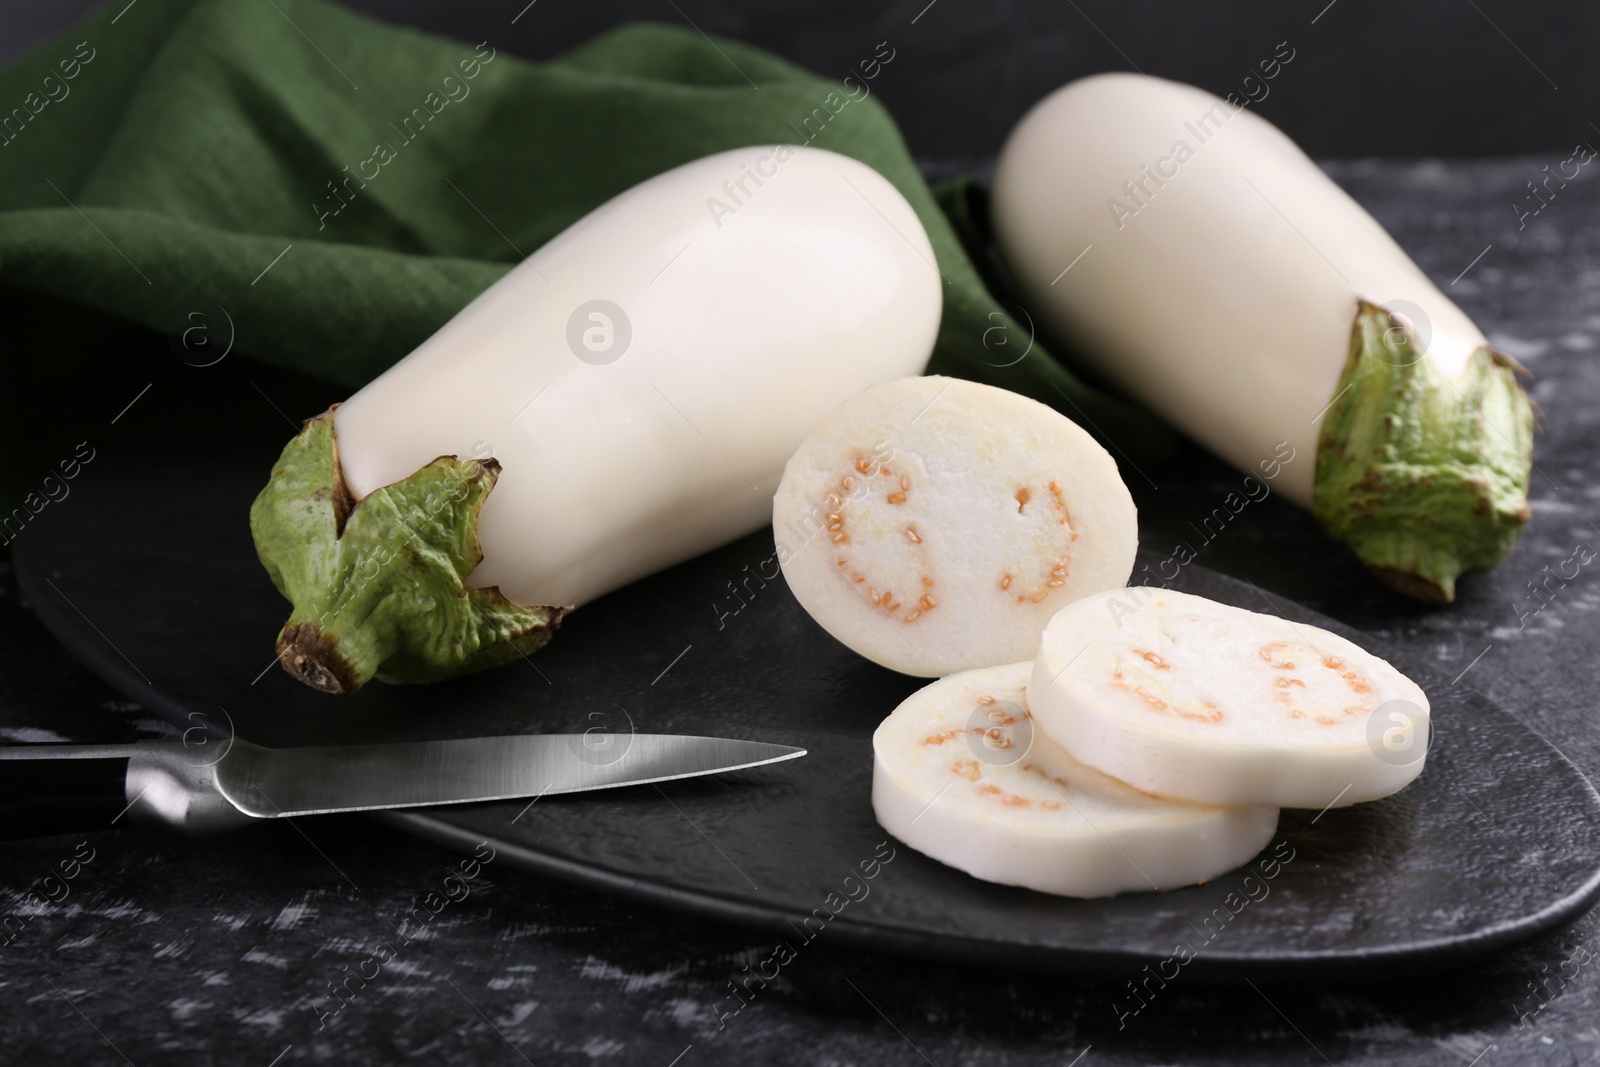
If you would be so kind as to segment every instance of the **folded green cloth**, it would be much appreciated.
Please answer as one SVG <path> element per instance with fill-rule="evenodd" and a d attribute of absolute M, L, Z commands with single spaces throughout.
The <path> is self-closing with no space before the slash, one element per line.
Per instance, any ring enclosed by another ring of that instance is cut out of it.
<path fill-rule="evenodd" d="M 235 325 L 238 352 L 355 388 L 409 352 L 514 264 L 600 203 L 659 172 L 716 151 L 752 144 L 807 143 L 855 157 L 881 171 L 909 199 L 928 231 L 946 282 L 944 320 L 929 370 L 991 382 L 1046 401 L 1111 440 L 1137 461 L 1165 450 L 1171 438 L 1147 416 L 1077 380 L 998 304 L 871 89 L 895 78 L 893 41 L 869 49 L 851 86 L 810 74 L 753 48 L 676 28 L 641 24 L 613 31 L 553 62 L 532 64 L 497 50 L 387 26 L 316 0 L 143 0 L 135 6 L 112 3 L 0 75 L 0 283 L 80 301 L 165 332 L 198 300 L 223 309 Z M 969 189 L 953 185 L 948 196 L 969 242 L 983 241 L 964 213 Z"/>

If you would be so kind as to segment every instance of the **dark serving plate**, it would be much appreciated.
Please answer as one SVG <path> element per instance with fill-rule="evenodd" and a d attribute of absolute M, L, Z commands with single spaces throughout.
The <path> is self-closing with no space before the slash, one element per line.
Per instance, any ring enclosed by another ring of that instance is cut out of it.
<path fill-rule="evenodd" d="M 1220 979 L 1261 978 L 1338 981 L 1439 968 L 1513 945 L 1571 921 L 1600 895 L 1600 798 L 1570 761 L 1506 711 L 1421 664 L 1400 663 L 1429 692 L 1435 736 L 1425 774 L 1398 796 L 1348 809 L 1283 813 L 1270 880 L 1242 869 L 1191 889 L 1082 902 L 983 883 L 890 842 L 870 812 L 871 731 L 919 682 L 867 663 L 834 642 L 804 614 L 777 574 L 770 532 L 758 533 L 623 590 L 571 615 L 550 647 L 527 662 L 439 686 L 394 688 L 374 683 L 352 698 L 329 698 L 299 686 L 273 664 L 273 640 L 287 610 L 255 559 L 245 515 L 280 442 L 216 452 L 150 450 L 118 463 L 108 456 L 76 483 L 71 499 L 45 510 L 16 548 L 19 579 L 35 611 L 70 649 L 132 699 L 186 730 L 202 725 L 271 746 L 591 729 L 724 735 L 804 745 L 808 757 L 769 767 L 659 786 L 381 815 L 398 827 L 469 850 L 486 841 L 512 864 L 604 891 L 764 930 L 797 951 L 810 939 L 984 964 L 1136 980 L 1146 964 L 1166 974 L 1188 947 L 1184 971 Z M 1191 564 L 1175 587 L 1327 627 L 1371 648 L 1361 634 L 1248 585 Z M 893 858 L 862 882 L 859 867 L 893 850 Z"/>

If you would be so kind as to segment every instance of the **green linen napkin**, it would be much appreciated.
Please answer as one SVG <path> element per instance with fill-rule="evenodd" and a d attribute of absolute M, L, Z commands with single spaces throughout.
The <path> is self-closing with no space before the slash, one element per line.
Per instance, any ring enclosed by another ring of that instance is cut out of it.
<path fill-rule="evenodd" d="M 109 5 L 0 73 L 0 285 L 84 303 L 159 332 L 181 328 L 183 310 L 200 302 L 227 312 L 240 354 L 354 389 L 405 355 L 517 262 L 606 199 L 662 171 L 713 152 L 749 144 L 807 143 L 855 157 L 879 170 L 904 193 L 928 230 L 944 281 L 945 314 L 929 370 L 1001 385 L 1051 403 L 1138 461 L 1165 453 L 1172 437 L 1149 417 L 1076 379 L 994 299 L 947 215 L 920 176 L 891 118 L 871 89 L 894 80 L 895 42 L 870 43 L 852 86 L 811 74 L 753 48 L 674 27 L 638 24 L 613 31 L 551 63 L 526 63 L 494 47 L 442 39 L 372 21 L 318 0 L 146 0 Z M 983 242 L 972 219 L 958 218 L 968 243 Z M 954 186 L 948 196 L 960 215 L 971 198 Z"/>

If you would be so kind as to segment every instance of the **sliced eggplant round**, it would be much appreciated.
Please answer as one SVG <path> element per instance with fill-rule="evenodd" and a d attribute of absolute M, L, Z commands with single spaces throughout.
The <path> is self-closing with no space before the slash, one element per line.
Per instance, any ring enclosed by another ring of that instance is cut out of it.
<path fill-rule="evenodd" d="M 1372 800 L 1397 792 L 1421 773 L 1429 743 L 1429 703 L 1422 689 L 1390 664 L 1327 630 L 1165 589 L 1131 588 L 1084 598 L 1055 615 L 1044 633 L 1033 674 L 1031 707 L 1040 729 L 1082 761 L 1149 792 L 1200 802 L 1324 809 Z"/>
<path fill-rule="evenodd" d="M 983 880 L 1076 897 L 1100 897 L 1127 891 L 1162 890 L 1198 883 L 1244 864 L 1267 844 L 1276 830 L 1278 810 L 1270 806 L 1224 807 L 1172 801 L 1135 789 L 1078 761 L 1037 729 L 1027 707 L 1031 663 L 1024 662 L 959 673 L 929 684 L 902 703 L 874 732 L 873 808 L 879 823 L 907 846 Z"/>
<path fill-rule="evenodd" d="M 797 599 L 830 634 L 868 659 L 906 674 L 929 677 L 1025 659 L 1035 653 L 1040 632 L 1054 612 L 1078 597 L 1126 583 L 1137 547 L 1136 509 L 1110 455 L 1076 424 L 1043 404 L 997 387 L 930 375 L 875 385 L 838 407 L 789 459 L 775 497 L 773 520 L 780 564 Z"/>

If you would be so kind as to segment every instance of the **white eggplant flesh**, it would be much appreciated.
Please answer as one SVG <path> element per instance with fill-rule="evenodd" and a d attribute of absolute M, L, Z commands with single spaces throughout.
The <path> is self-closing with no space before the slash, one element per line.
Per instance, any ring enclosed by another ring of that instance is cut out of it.
<path fill-rule="evenodd" d="M 1429 702 L 1421 688 L 1384 660 L 1329 631 L 1171 590 L 1138 586 L 1078 600 L 1050 620 L 1031 676 L 1030 705 L 1038 728 L 1082 761 L 1141 790 L 1196 802 L 1323 809 L 1378 799 L 1400 790 L 1423 771 L 1429 740 Z"/>
<path fill-rule="evenodd" d="M 1076 597 L 1125 584 L 1138 546 L 1135 505 L 1109 454 L 1075 423 L 1041 403 L 1000 388 L 930 375 L 876 385 L 842 404 L 805 439 L 788 463 L 774 500 L 772 516 L 780 566 L 795 597 L 831 635 L 873 661 L 906 674 L 928 677 L 1021 660 L 1035 653 L 1040 632 L 1056 610 Z"/>
<path fill-rule="evenodd" d="M 959 673 L 933 682 L 904 701 L 874 732 L 873 808 L 879 823 L 901 841 L 932 858 L 983 880 L 1075 897 L 1102 897 L 1122 892 L 1172 889 L 1201 882 L 1245 864 L 1266 845 L 1276 830 L 1279 812 L 1271 806 L 1226 807 L 1180 802 L 1149 795 L 1081 763 L 1039 731 L 1029 713 L 1028 690 L 1032 664 L 1024 662 Z"/>
<path fill-rule="evenodd" d="M 886 179 L 859 161 L 816 148 L 759 146 L 715 154 L 652 178 L 605 203 L 531 255 L 415 351 L 336 409 L 335 424 L 344 475 L 356 499 L 410 475 L 439 455 L 494 457 L 503 469 L 479 519 L 483 560 L 470 579 L 522 604 L 574 606 L 758 528 L 767 520 L 771 495 L 791 451 L 841 400 L 876 382 L 919 372 L 931 355 L 943 299 L 932 248 L 913 209 Z M 733 213 L 708 210 L 708 198 L 727 201 L 727 181 L 746 194 Z"/>
<path fill-rule="evenodd" d="M 1514 378 L 1513 362 L 1489 349 L 1482 333 L 1366 211 L 1321 171 L 1287 136 L 1235 99 L 1225 101 L 1191 86 L 1120 72 L 1081 78 L 1043 99 L 1019 122 L 1000 154 L 993 189 L 993 222 L 1005 261 L 1036 317 L 1120 387 L 1236 466 L 1252 474 L 1272 468 L 1277 489 L 1317 514 L 1378 573 L 1406 591 L 1440 601 L 1453 597 L 1455 570 L 1488 568 L 1504 556 L 1526 519 L 1526 482 L 1531 453 L 1532 409 Z M 1381 313 L 1380 329 L 1369 335 L 1356 322 L 1362 309 Z M 1459 498 L 1443 501 L 1441 484 Z"/>

